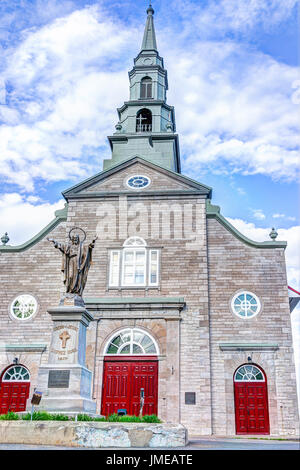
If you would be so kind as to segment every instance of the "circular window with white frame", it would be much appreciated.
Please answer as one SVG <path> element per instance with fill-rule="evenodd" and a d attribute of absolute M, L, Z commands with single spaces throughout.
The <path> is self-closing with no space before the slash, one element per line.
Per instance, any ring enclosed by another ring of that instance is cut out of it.
<path fill-rule="evenodd" d="M 144 175 L 134 175 L 132 176 L 131 176 L 127 179 L 126 184 L 129 188 L 137 190 L 142 189 L 143 189 L 149 186 L 151 182 L 151 179 L 148 177 Z"/>
<path fill-rule="evenodd" d="M 247 291 L 240 291 L 234 295 L 231 301 L 231 309 L 234 314 L 241 318 L 246 319 L 252 318 L 258 314 L 261 310 L 261 303 L 258 297 L 254 293 Z"/>
<path fill-rule="evenodd" d="M 37 311 L 38 307 L 37 300 L 30 294 L 21 294 L 16 297 L 11 304 L 10 308 L 10 312 L 13 318 L 19 320 L 27 320 L 31 318 Z"/>

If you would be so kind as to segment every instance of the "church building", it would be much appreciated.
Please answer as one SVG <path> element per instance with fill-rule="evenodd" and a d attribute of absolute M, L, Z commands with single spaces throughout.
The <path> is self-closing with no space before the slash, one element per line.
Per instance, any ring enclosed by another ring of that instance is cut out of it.
<path fill-rule="evenodd" d="M 113 155 L 104 161 L 102 171 L 64 191 L 65 208 L 57 211 L 53 220 L 33 238 L 19 246 L 9 245 L 9 238 L 3 235 L 0 250 L 1 303 L 0 308 L 0 413 L 30 409 L 30 400 L 34 389 L 42 390 L 43 395 L 39 409 L 64 412 L 87 412 L 107 415 L 123 410 L 128 414 L 139 414 L 141 389 L 144 394 L 143 414 L 156 414 L 164 421 L 184 424 L 190 435 L 299 435 L 299 421 L 289 299 L 285 259 L 286 242 L 276 240 L 276 231 L 272 229 L 269 241 L 255 242 L 238 232 L 222 215 L 219 207 L 212 203 L 212 188 L 181 174 L 179 137 L 176 132 L 175 109 L 167 103 L 168 78 L 163 58 L 159 55 L 154 26 L 154 11 L 151 5 L 147 9 L 146 25 L 141 48 L 129 73 L 130 97 L 119 109 L 115 132 L 107 138 Z M 83 305 L 58 307 L 64 295 L 61 252 L 55 248 L 67 243 L 76 230 L 81 241 L 92 247 L 91 262 L 83 295 Z"/>

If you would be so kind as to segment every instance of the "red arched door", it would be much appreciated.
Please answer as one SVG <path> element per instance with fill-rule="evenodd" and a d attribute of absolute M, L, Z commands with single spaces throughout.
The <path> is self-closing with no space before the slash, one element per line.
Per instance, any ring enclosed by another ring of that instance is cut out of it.
<path fill-rule="evenodd" d="M 268 407 L 267 384 L 266 376 L 262 369 L 252 364 L 244 364 L 237 369 L 234 375 L 235 418 L 236 426 L 236 434 L 269 434 L 269 418 Z"/>
<path fill-rule="evenodd" d="M 1 376 L 0 385 L 0 414 L 5 414 L 11 411 L 15 412 L 22 411 L 26 411 L 26 403 L 29 396 L 30 382 L 30 375 L 28 371 L 24 366 L 20 365 L 12 365 L 5 369 Z"/>
<path fill-rule="evenodd" d="M 107 416 L 117 412 L 120 409 L 126 409 L 127 415 L 139 415 L 140 409 L 140 399 L 141 389 L 144 389 L 144 398 L 143 415 L 157 414 L 158 394 L 158 347 L 154 339 L 144 330 L 137 328 L 127 328 L 115 334 L 108 343 L 105 349 L 105 353 L 102 390 L 102 404 L 101 413 Z"/>

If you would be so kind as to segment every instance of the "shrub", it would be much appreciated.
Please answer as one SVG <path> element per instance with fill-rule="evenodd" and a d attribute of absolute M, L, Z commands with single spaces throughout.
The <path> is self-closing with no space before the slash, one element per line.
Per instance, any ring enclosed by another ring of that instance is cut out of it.
<path fill-rule="evenodd" d="M 115 422 L 119 421 L 120 417 L 121 416 L 119 416 L 115 413 L 111 415 L 110 415 L 105 419 L 110 422 Z"/>
<path fill-rule="evenodd" d="M 141 418 L 137 416 L 128 415 L 124 415 L 122 416 L 118 416 L 119 419 L 116 421 L 125 422 L 142 422 Z"/>
<path fill-rule="evenodd" d="M 6 414 L 0 415 L 0 420 L 19 420 L 19 416 L 15 413 L 13 412 L 9 412 Z"/>
<path fill-rule="evenodd" d="M 144 415 L 142 418 L 142 422 L 151 423 L 161 423 L 162 421 L 154 414 L 150 415 Z"/>
<path fill-rule="evenodd" d="M 34 421 L 38 420 L 44 421 L 48 420 L 59 421 L 68 421 L 69 417 L 67 415 L 59 414 L 51 414 L 45 411 L 35 411 L 32 416 L 32 420 Z M 31 420 L 31 413 L 28 413 L 21 418 L 24 420 Z"/>
<path fill-rule="evenodd" d="M 104 417 L 92 417 L 86 414 L 78 414 L 77 417 L 77 421 L 106 421 L 106 418 Z M 71 418 L 74 419 L 76 418 Z"/>
<path fill-rule="evenodd" d="M 77 414 L 77 421 L 94 422 L 125 422 L 148 423 L 161 423 L 161 421 L 155 414 L 149 415 L 144 415 L 141 419 L 139 416 L 129 415 L 122 415 L 120 416 L 115 413 L 107 417 L 92 417 L 86 414 Z M 32 418 L 33 421 L 73 421 L 76 419 L 63 414 L 52 414 L 45 411 L 34 411 Z M 31 413 L 28 413 L 20 417 L 19 415 L 13 412 L 7 412 L 9 413 L 0 416 L 0 420 L 18 420 L 20 419 L 30 421 L 31 419 Z"/>

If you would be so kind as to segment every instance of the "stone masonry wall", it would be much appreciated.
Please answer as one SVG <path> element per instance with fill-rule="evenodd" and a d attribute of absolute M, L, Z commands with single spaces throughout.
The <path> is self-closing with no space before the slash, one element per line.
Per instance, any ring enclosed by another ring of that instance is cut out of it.
<path fill-rule="evenodd" d="M 160 283 L 159 287 L 146 289 L 126 288 L 109 288 L 107 284 L 109 253 L 110 248 L 121 248 L 125 239 L 114 239 L 97 241 L 93 256 L 93 264 L 90 270 L 85 293 L 85 298 L 110 297 L 172 297 L 176 296 L 183 297 L 187 305 L 185 310 L 181 313 L 180 336 L 177 347 L 180 348 L 180 420 L 191 432 L 199 434 L 210 434 L 211 428 L 209 354 L 208 340 L 209 336 L 208 325 L 208 310 L 205 219 L 205 199 L 187 199 L 183 197 L 176 199 L 168 199 L 163 202 L 170 205 L 178 204 L 180 209 L 184 203 L 198 205 L 198 230 L 203 232 L 200 247 L 193 249 L 188 247 L 185 240 L 163 239 L 152 239 L 144 234 L 135 233 L 144 237 L 149 247 L 161 247 L 161 264 Z M 67 229 L 75 225 L 84 228 L 87 232 L 89 240 L 97 232 L 98 216 L 100 204 L 108 203 L 115 207 L 118 213 L 118 198 L 87 199 L 70 201 L 68 214 Z M 172 373 L 172 364 L 167 364 L 163 367 L 160 385 L 163 394 L 163 380 L 168 380 Z M 196 392 L 196 405 L 184 405 L 185 392 Z M 177 405 L 177 391 L 176 389 L 165 406 L 170 410 Z M 113 333 L 115 329 L 115 322 L 107 321 L 104 326 L 100 321 L 99 329 L 103 326 Z M 142 200 L 144 205 L 150 211 L 151 204 L 157 202 L 155 198 Z M 99 381 L 102 373 L 95 369 L 95 384 L 101 390 Z M 140 219 L 142 225 L 145 221 L 146 213 L 141 213 Z M 128 202 L 129 209 L 136 201 L 132 197 Z M 99 409 L 101 400 L 98 392 L 97 398 Z M 129 322 L 123 322 L 124 327 L 129 327 Z M 153 334 L 155 338 L 156 332 L 154 327 Z M 178 367 L 175 373 L 179 375 Z M 171 220 L 172 227 L 175 222 Z M 100 340 L 98 348 L 102 345 Z"/>
<path fill-rule="evenodd" d="M 213 434 L 235 434 L 234 398 L 233 391 L 233 375 L 237 367 L 246 362 L 249 353 L 254 363 L 263 368 L 267 376 L 270 423 L 270 434 L 294 435 L 299 432 L 295 372 L 292 343 L 292 337 L 285 264 L 284 249 L 265 249 L 250 247 L 239 240 L 214 219 L 208 219 L 208 261 L 209 283 L 210 333 L 211 361 Z M 252 319 L 241 319 L 231 311 L 230 302 L 233 295 L 240 289 L 248 290 L 258 296 L 262 304 L 261 312 Z M 278 344 L 279 349 L 275 351 L 220 351 L 220 343 L 244 343 Z"/>
<path fill-rule="evenodd" d="M 0 252 L 1 289 L 0 318 L 0 372 L 13 362 L 14 357 L 18 357 L 20 363 L 25 365 L 29 369 L 31 376 L 31 393 L 36 384 L 39 363 L 46 363 L 48 358 L 48 349 L 44 352 L 5 352 L 5 344 L 11 344 L 16 345 L 45 344 L 49 346 L 52 329 L 52 320 L 46 309 L 51 306 L 58 305 L 62 286 L 61 261 L 61 256 L 45 238 L 30 248 L 21 252 Z M 10 306 L 15 297 L 23 293 L 32 294 L 38 302 L 38 309 L 36 314 L 27 320 L 16 320 L 10 314 Z M 65 222 L 61 222 L 48 236 L 65 243 Z"/>

